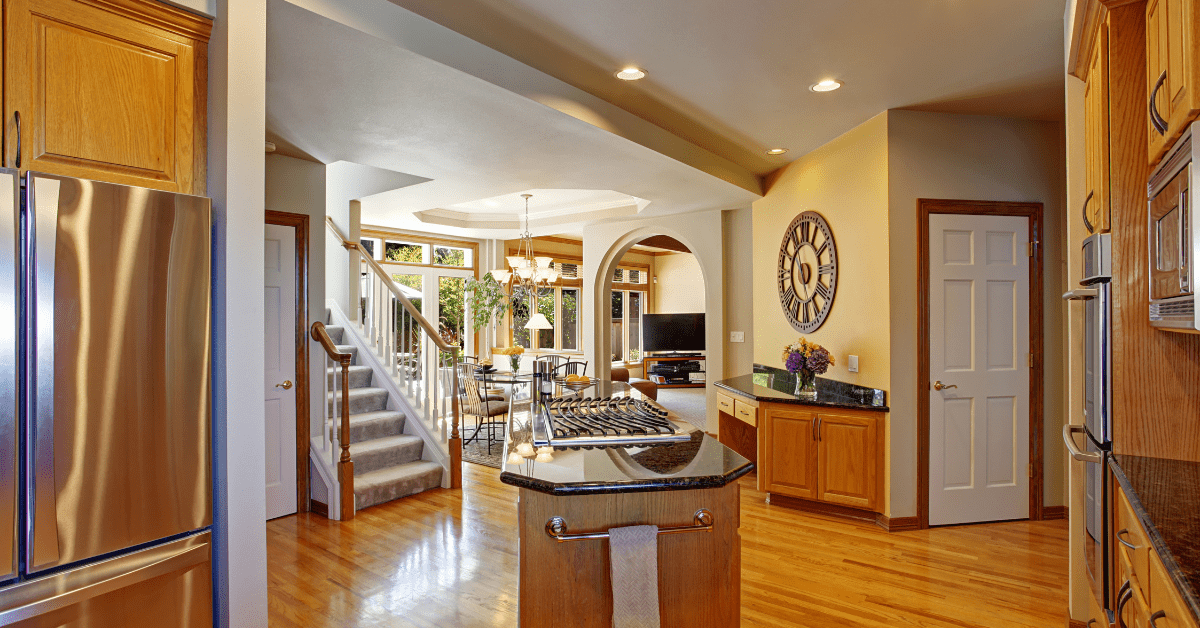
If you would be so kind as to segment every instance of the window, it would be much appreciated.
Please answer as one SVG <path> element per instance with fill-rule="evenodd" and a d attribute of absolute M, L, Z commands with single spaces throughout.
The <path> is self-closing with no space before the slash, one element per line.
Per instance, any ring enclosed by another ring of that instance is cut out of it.
<path fill-rule="evenodd" d="M 472 249 L 465 248 L 436 245 L 433 248 L 433 264 L 438 265 L 462 267 L 473 267 Z"/>
<path fill-rule="evenodd" d="M 612 312 L 611 343 L 611 361 L 616 362 L 637 362 L 641 360 L 641 323 L 646 303 L 646 293 L 642 291 L 628 290 L 613 290 L 611 302 Z"/>
<path fill-rule="evenodd" d="M 513 343 L 530 350 L 555 351 L 580 351 L 578 334 L 580 299 L 580 288 L 551 287 L 539 289 L 537 309 L 555 328 L 547 330 L 540 330 L 531 338 L 530 330 L 523 328 L 530 318 L 529 297 L 514 299 L 511 310 L 511 319 Z"/>
<path fill-rule="evenodd" d="M 425 264 L 428 254 L 428 245 L 422 244 L 391 241 L 385 241 L 384 246 L 384 261 L 395 262 L 416 263 Z"/>

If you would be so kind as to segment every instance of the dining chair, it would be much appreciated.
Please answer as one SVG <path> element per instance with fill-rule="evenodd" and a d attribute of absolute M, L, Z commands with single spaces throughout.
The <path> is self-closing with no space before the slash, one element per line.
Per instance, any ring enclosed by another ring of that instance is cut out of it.
<path fill-rule="evenodd" d="M 476 378 L 476 367 L 471 364 L 460 364 L 458 367 L 460 384 L 463 394 L 460 405 L 461 414 L 465 417 L 472 416 L 476 418 L 476 428 L 464 442 L 466 444 L 477 440 L 482 430 L 487 430 L 488 455 L 492 453 L 492 447 L 497 441 L 497 430 L 500 440 L 504 438 L 506 431 L 505 417 L 508 413 L 509 405 L 507 401 L 492 400 L 487 393 L 487 373 L 483 374 L 482 381 Z"/>
<path fill-rule="evenodd" d="M 541 387 L 542 392 L 548 394 L 553 393 L 554 387 L 553 379 L 570 375 L 581 375 L 586 373 L 587 361 L 569 361 L 561 364 L 550 371 L 548 379 L 544 381 Z"/>

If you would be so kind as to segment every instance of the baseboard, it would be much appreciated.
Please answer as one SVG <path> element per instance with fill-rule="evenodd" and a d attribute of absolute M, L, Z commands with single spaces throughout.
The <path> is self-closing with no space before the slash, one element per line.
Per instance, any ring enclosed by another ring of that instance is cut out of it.
<path fill-rule="evenodd" d="M 1044 506 L 1042 510 L 1042 520 L 1058 520 L 1067 519 L 1069 510 L 1067 506 Z"/>
<path fill-rule="evenodd" d="M 814 501 L 772 493 L 767 497 L 770 504 L 798 510 L 809 513 L 879 525 L 878 514 L 871 511 L 845 506 Z"/>
<path fill-rule="evenodd" d="M 919 521 L 917 517 L 904 517 L 890 518 L 882 514 L 876 514 L 876 524 L 889 532 L 901 532 L 919 530 Z"/>
<path fill-rule="evenodd" d="M 315 500 L 310 500 L 310 511 L 317 514 L 324 516 L 328 518 L 328 504 Z"/>

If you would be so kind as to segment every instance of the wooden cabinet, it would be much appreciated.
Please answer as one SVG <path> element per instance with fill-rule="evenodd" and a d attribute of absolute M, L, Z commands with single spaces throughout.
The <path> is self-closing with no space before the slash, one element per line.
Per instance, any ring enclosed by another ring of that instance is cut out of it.
<path fill-rule="evenodd" d="M 1087 191 L 1083 206 L 1083 215 L 1090 232 L 1106 232 L 1110 231 L 1109 140 L 1109 114 L 1108 23 L 1101 23 L 1092 51 L 1085 82 L 1085 140 L 1086 150 L 1085 181 Z"/>
<path fill-rule="evenodd" d="M 1145 7 L 1146 39 L 1148 155 L 1150 164 L 1157 163 L 1200 111 L 1200 93 L 1197 86 L 1200 81 L 1200 65 L 1197 61 L 1197 45 L 1200 41 L 1200 24 L 1197 20 L 1197 0 L 1149 0 Z"/>
<path fill-rule="evenodd" d="M 4 6 L 4 166 L 30 170 L 194 194 L 204 194 L 206 173 L 207 44 L 212 22 L 153 0 L 8 0 Z"/>
<path fill-rule="evenodd" d="M 737 399 L 722 393 L 717 393 L 718 417 L 718 438 L 720 442 L 757 465 L 758 461 L 757 439 L 758 415 L 758 406 L 757 401 Z"/>
<path fill-rule="evenodd" d="M 770 493 L 819 501 L 877 512 L 882 508 L 883 430 L 880 413 L 843 411 L 825 412 L 799 406 L 771 404 L 765 406 L 760 423 L 759 458 L 759 489 Z"/>

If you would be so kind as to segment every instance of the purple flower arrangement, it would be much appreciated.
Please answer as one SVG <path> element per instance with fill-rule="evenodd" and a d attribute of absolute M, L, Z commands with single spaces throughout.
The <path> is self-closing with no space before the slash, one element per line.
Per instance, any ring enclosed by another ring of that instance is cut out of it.
<path fill-rule="evenodd" d="M 786 370 L 797 375 L 796 389 L 798 395 L 811 397 L 815 398 L 815 375 L 824 374 L 834 362 L 832 355 L 824 347 L 801 338 L 797 342 L 785 347 L 782 356 Z"/>

